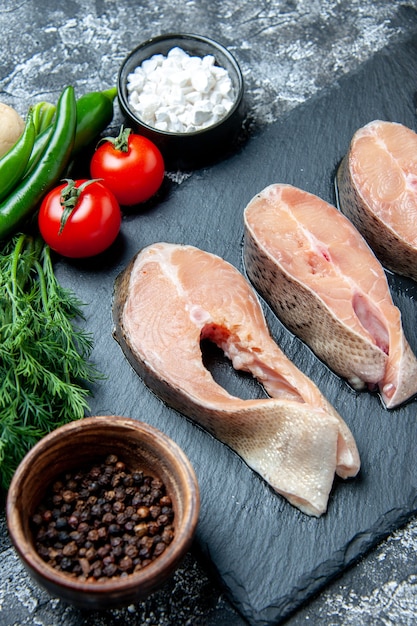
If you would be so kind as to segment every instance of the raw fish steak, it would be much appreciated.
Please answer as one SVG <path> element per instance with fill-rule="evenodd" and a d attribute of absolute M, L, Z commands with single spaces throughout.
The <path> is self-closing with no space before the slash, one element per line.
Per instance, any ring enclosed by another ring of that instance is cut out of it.
<path fill-rule="evenodd" d="M 116 281 L 113 306 L 114 335 L 131 364 L 147 385 L 165 402 L 199 424 L 232 449 L 275 490 L 302 511 L 310 515 L 319 516 L 325 512 L 335 473 L 344 478 L 355 476 L 359 470 L 360 460 L 354 439 L 347 425 L 314 384 L 283 353 L 271 337 L 257 295 L 243 275 L 234 267 L 219 257 L 191 246 L 156 243 L 139 252 Z M 205 338 L 215 343 L 231 361 L 235 369 L 250 372 L 263 386 L 270 397 L 251 399 L 234 397 L 215 381 L 204 365 L 201 344 Z"/>
<path fill-rule="evenodd" d="M 334 207 L 316 196 L 289 185 L 275 184 L 267 187 L 250 201 L 244 212 L 245 234 L 244 257 L 247 274 L 254 286 L 288 328 L 299 337 L 335 372 L 348 380 L 355 389 L 378 388 L 386 408 L 393 408 L 411 398 L 417 391 L 417 361 L 403 333 L 400 311 L 393 303 L 383 268 L 363 238 L 347 218 Z"/>
<path fill-rule="evenodd" d="M 340 209 L 352 222 L 361 233 L 380 260 L 387 268 L 397 273 L 417 280 L 417 133 L 398 123 L 376 120 L 359 129 L 352 138 L 349 149 L 338 170 L 337 179 L 338 200 Z"/>

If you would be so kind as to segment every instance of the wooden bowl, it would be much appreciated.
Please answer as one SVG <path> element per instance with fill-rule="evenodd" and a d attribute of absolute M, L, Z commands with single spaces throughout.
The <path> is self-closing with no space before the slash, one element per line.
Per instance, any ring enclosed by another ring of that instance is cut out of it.
<path fill-rule="evenodd" d="M 98 609 L 124 606 L 142 599 L 158 588 L 174 571 L 191 545 L 197 525 L 200 504 L 198 483 L 193 468 L 184 453 L 175 442 L 154 427 L 134 419 L 117 416 L 95 416 L 73 422 L 57 429 L 37 443 L 28 453 L 17 468 L 8 492 L 6 507 L 8 528 L 13 545 L 32 578 L 54 596 L 81 608 Z M 100 581 L 86 582 L 59 571 L 44 561 L 35 549 L 31 520 L 39 503 L 43 500 L 47 487 L 63 472 L 92 465 L 94 460 L 114 453 L 130 467 L 160 478 L 173 502 L 175 537 L 162 554 L 144 568 L 127 576 Z"/>

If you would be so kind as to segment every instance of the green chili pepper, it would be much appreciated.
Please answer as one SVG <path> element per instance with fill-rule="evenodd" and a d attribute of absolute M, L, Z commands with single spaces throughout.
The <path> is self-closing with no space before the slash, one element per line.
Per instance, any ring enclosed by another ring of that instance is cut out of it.
<path fill-rule="evenodd" d="M 33 113 L 33 121 L 35 126 L 36 134 L 38 135 L 46 128 L 51 125 L 56 111 L 56 107 L 54 104 L 44 101 L 37 103 L 32 107 Z"/>
<path fill-rule="evenodd" d="M 20 225 L 37 207 L 41 199 L 56 183 L 63 173 L 70 159 L 74 143 L 76 123 L 76 103 L 73 86 L 68 86 L 62 92 L 57 104 L 55 121 L 50 139 L 38 162 L 30 174 L 22 179 L 20 183 L 4 201 L 0 203 L 0 240 L 14 232 Z"/>
<path fill-rule="evenodd" d="M 32 151 L 35 138 L 35 128 L 33 120 L 33 112 L 30 108 L 28 114 L 23 132 L 14 145 L 0 159 L 0 201 L 4 199 L 13 189 L 17 185 L 21 178 L 25 169 Z"/>
<path fill-rule="evenodd" d="M 85 94 L 78 99 L 76 103 L 77 115 L 77 122 L 75 138 L 72 154 L 74 156 L 83 148 L 95 140 L 98 136 L 108 125 L 111 121 L 114 113 L 113 106 L 113 102 L 117 94 L 117 87 L 112 88 L 101 92 L 92 92 Z M 24 175 L 27 176 L 32 170 L 36 164 L 49 141 L 52 129 L 52 124 L 37 136 L 31 156 Z"/>
<path fill-rule="evenodd" d="M 117 94 L 117 87 L 112 88 L 101 92 L 91 92 L 80 97 L 77 101 L 77 126 L 73 152 L 74 155 L 81 149 L 89 144 L 96 139 L 101 132 L 109 125 L 112 120 L 114 111 L 113 108 L 113 102 Z"/>

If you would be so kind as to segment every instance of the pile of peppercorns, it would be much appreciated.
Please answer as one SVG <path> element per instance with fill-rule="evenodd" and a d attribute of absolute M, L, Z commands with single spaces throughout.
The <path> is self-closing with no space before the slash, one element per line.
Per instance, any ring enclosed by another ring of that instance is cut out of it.
<path fill-rule="evenodd" d="M 114 455 L 109 455 L 106 459 L 95 464 L 89 468 L 65 473 L 50 485 L 43 500 L 32 517 L 35 546 L 38 553 L 50 566 L 87 582 L 100 581 L 115 577 L 126 576 L 143 568 L 163 553 L 174 537 L 172 502 L 161 479 L 145 475 L 140 471 L 131 471 Z"/>

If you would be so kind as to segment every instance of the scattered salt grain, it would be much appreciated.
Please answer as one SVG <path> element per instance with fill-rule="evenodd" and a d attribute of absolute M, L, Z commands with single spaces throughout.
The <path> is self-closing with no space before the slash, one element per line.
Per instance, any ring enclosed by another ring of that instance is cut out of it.
<path fill-rule="evenodd" d="M 127 83 L 128 99 L 130 105 L 138 117 L 146 124 L 162 131 L 182 133 L 195 132 L 215 124 L 227 115 L 234 103 L 235 96 L 232 81 L 226 69 L 216 65 L 214 55 L 207 55 L 203 57 L 191 56 L 179 47 L 173 47 L 166 56 L 157 53 L 145 61 L 128 75 Z"/>

